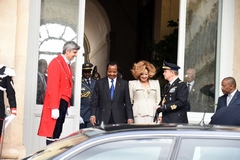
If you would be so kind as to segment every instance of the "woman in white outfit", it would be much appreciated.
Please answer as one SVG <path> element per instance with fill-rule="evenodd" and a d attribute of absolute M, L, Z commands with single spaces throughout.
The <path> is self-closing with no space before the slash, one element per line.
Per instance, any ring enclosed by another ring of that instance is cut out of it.
<path fill-rule="evenodd" d="M 137 63 L 134 64 L 132 69 L 131 70 L 132 74 L 136 80 L 133 80 L 129 81 L 129 87 L 131 103 L 133 104 L 133 106 L 134 122 L 138 124 L 150 124 L 154 123 L 153 120 L 156 110 L 156 108 L 161 100 L 160 85 L 158 80 L 151 80 L 151 78 L 155 75 L 156 71 L 156 68 L 150 62 L 142 60 Z"/>

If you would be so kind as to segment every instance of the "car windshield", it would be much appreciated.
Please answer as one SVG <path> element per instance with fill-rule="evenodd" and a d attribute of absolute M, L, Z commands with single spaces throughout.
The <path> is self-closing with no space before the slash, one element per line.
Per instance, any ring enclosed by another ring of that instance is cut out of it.
<path fill-rule="evenodd" d="M 24 160 L 29 160 L 33 159 L 36 160 L 51 159 L 60 154 L 82 142 L 90 138 L 90 136 L 92 136 L 103 132 L 105 131 L 100 130 L 91 129 L 87 130 L 82 130 L 75 132 L 72 134 L 64 138 L 49 145 L 43 148 L 37 152 L 23 159 Z"/>

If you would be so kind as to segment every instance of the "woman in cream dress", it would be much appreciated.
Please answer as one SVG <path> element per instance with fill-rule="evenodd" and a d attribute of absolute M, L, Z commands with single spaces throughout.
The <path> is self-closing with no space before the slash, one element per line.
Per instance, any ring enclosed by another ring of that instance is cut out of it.
<path fill-rule="evenodd" d="M 153 120 L 156 110 L 156 108 L 161 100 L 160 85 L 158 80 L 151 80 L 151 78 L 155 75 L 156 71 L 156 69 L 150 62 L 142 60 L 137 63 L 134 64 L 132 69 L 131 70 L 132 74 L 136 80 L 133 80 L 129 81 L 129 89 L 131 102 L 133 105 L 134 122 L 138 124 L 149 124 L 154 123 Z"/>

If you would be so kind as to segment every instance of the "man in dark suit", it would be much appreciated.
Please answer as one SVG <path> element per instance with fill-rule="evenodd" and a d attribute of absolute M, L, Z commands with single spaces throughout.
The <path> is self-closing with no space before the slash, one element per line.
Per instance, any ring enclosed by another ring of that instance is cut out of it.
<path fill-rule="evenodd" d="M 128 82 L 118 77 L 117 78 L 119 68 L 117 63 L 115 62 L 109 62 L 107 65 L 107 77 L 105 77 L 101 79 L 96 82 L 92 98 L 91 105 L 90 113 L 91 113 L 90 121 L 92 125 L 101 124 L 103 123 L 106 124 L 133 123 L 133 115 L 132 106 L 130 100 Z M 98 119 L 97 121 L 96 117 L 97 115 Z"/>
<path fill-rule="evenodd" d="M 180 67 L 175 64 L 164 61 L 163 63 L 163 67 L 164 73 L 163 72 L 164 77 L 169 83 L 165 85 L 163 93 L 163 97 L 156 112 L 158 113 L 162 112 L 162 123 L 188 123 L 187 111 L 186 111 L 188 95 L 188 88 L 185 82 L 181 81 L 178 77 L 178 69 L 180 69 Z"/>
<path fill-rule="evenodd" d="M 96 82 L 97 81 L 91 78 L 91 73 L 93 65 L 91 63 L 87 62 L 82 65 L 82 79 L 81 96 L 81 106 L 80 115 L 84 121 L 85 122 L 80 124 L 80 129 L 85 128 L 91 127 L 92 126 L 90 122 L 90 104 L 93 91 Z"/>
<path fill-rule="evenodd" d="M 224 95 L 222 95 L 222 96 L 218 98 L 217 108 L 216 111 L 218 111 L 220 109 L 229 105 L 239 105 L 240 107 L 240 93 L 236 88 L 236 82 L 234 78 L 232 77 L 227 77 L 223 79 L 221 84 L 222 86 L 222 91 Z"/>
<path fill-rule="evenodd" d="M 233 125 L 240 126 L 240 106 L 238 105 L 230 105 L 227 107 L 222 107 L 221 109 L 217 110 L 217 111 L 211 118 L 210 124 L 219 125 Z"/>

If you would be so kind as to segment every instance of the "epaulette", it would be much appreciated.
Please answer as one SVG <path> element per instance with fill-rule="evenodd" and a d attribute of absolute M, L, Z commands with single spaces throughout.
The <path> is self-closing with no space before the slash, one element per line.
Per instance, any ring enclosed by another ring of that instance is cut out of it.
<path fill-rule="evenodd" d="M 180 81 L 177 83 L 182 83 L 184 81 Z"/>

